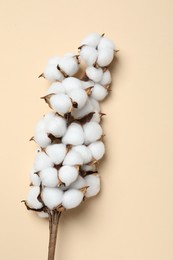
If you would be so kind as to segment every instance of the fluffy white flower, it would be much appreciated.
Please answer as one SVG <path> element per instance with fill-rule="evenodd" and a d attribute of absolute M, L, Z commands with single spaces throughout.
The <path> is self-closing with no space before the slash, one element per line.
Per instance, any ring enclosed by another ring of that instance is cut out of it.
<path fill-rule="evenodd" d="M 81 176 L 79 175 L 76 180 L 76 181 L 71 184 L 70 187 L 71 188 L 75 189 L 79 189 L 83 188 L 87 186 L 86 183 L 85 179 Z"/>
<path fill-rule="evenodd" d="M 82 128 L 80 124 L 76 123 L 71 123 L 66 132 L 63 138 L 62 137 L 62 142 L 66 144 L 79 145 L 80 145 L 84 143 L 84 133 Z"/>
<path fill-rule="evenodd" d="M 46 148 L 46 152 L 52 162 L 57 165 L 61 163 L 64 159 L 67 151 L 66 146 L 64 144 L 60 143 L 61 144 L 54 144 L 50 145 Z"/>
<path fill-rule="evenodd" d="M 47 133 L 43 132 L 36 132 L 34 138 L 35 142 L 41 147 L 44 148 L 48 146 L 51 142 L 51 140 L 47 135 Z"/>
<path fill-rule="evenodd" d="M 100 123 L 101 119 L 101 117 L 100 113 L 96 112 L 98 111 L 96 109 L 90 121 L 91 122 L 95 122 Z"/>
<path fill-rule="evenodd" d="M 62 202 L 63 207 L 67 209 L 75 208 L 76 207 L 81 203 L 83 199 L 83 195 L 82 191 L 74 189 L 70 189 L 66 191 L 65 191 L 63 195 Z"/>
<path fill-rule="evenodd" d="M 70 98 L 69 99 L 68 95 L 61 93 L 63 94 L 56 94 L 51 96 L 50 99 L 50 105 L 52 109 L 56 112 L 61 114 L 65 114 L 69 112 L 71 109 L 72 108 L 72 104 Z"/>
<path fill-rule="evenodd" d="M 55 116 L 53 117 L 48 121 L 46 129 L 47 133 L 54 135 L 56 137 L 62 137 L 65 133 L 67 128 L 66 124 L 66 120 L 60 116 Z"/>
<path fill-rule="evenodd" d="M 44 71 L 44 73 L 43 73 L 45 78 L 51 82 L 58 80 L 58 81 L 62 81 L 64 78 L 63 74 L 57 69 L 56 65 L 52 64 L 49 65 L 48 64 Z"/>
<path fill-rule="evenodd" d="M 74 118 L 79 119 L 83 117 L 88 114 L 88 113 L 93 112 L 94 107 L 93 106 L 92 102 L 91 102 L 90 98 L 88 98 L 84 107 L 80 109 L 73 109 L 72 114 Z"/>
<path fill-rule="evenodd" d="M 100 160 L 103 156 L 105 152 L 105 147 L 103 143 L 104 142 L 98 141 L 97 142 L 91 143 L 88 147 L 90 150 L 94 159 L 96 160 Z"/>
<path fill-rule="evenodd" d="M 26 201 L 28 206 L 35 209 L 39 209 L 42 208 L 43 204 L 38 200 L 38 198 L 40 191 L 40 187 L 36 186 L 31 186 L 28 192 Z"/>
<path fill-rule="evenodd" d="M 74 57 L 69 56 L 65 56 L 60 60 L 59 65 L 59 66 L 63 72 L 64 72 L 68 75 L 71 76 L 75 74 L 78 70 L 79 66 L 77 59 Z"/>
<path fill-rule="evenodd" d="M 99 34 L 94 32 L 95 33 L 92 33 L 85 37 L 83 41 L 82 40 L 81 45 L 88 45 L 90 46 L 97 47 L 98 43 L 99 44 L 101 37 Z"/>
<path fill-rule="evenodd" d="M 76 89 L 72 90 L 69 94 L 69 95 L 72 100 L 72 101 L 77 103 L 77 108 L 80 109 L 84 106 L 86 102 L 88 97 L 86 91 L 82 89 Z"/>
<path fill-rule="evenodd" d="M 101 138 L 101 137 L 103 133 L 101 126 L 96 122 L 90 122 L 86 123 L 83 127 L 84 131 L 84 135 L 85 143 L 88 144 L 92 142 L 94 142 Z"/>
<path fill-rule="evenodd" d="M 86 81 L 81 81 L 82 83 L 82 88 L 85 89 L 89 88 L 90 87 L 94 86 L 94 82 L 90 80 Z"/>
<path fill-rule="evenodd" d="M 98 101 L 91 97 L 90 96 L 90 101 L 94 108 L 94 112 L 96 110 L 98 112 L 100 112 L 100 105 Z"/>
<path fill-rule="evenodd" d="M 102 37 L 98 45 L 98 50 L 104 49 L 107 48 L 114 50 L 115 50 L 115 46 L 113 42 L 109 39 L 108 38 Z"/>
<path fill-rule="evenodd" d="M 87 74 L 88 78 L 95 82 L 99 82 L 102 78 L 103 74 L 103 72 L 101 68 L 96 68 L 92 66 L 88 66 L 90 67 L 87 67 L 86 72 L 86 76 Z"/>
<path fill-rule="evenodd" d="M 52 187 L 56 187 L 58 183 L 58 173 L 56 169 L 52 167 L 48 167 L 50 168 L 47 168 L 39 172 L 39 177 L 40 175 L 41 181 L 43 186 Z"/>
<path fill-rule="evenodd" d="M 83 145 L 77 145 L 79 146 L 74 146 L 72 149 L 80 153 L 81 156 L 83 160 L 83 163 L 86 164 L 90 162 L 91 162 L 92 158 L 92 156 L 91 152 L 87 146 Z"/>
<path fill-rule="evenodd" d="M 70 150 L 67 154 L 64 160 L 63 165 L 68 165 L 72 166 L 77 165 L 82 165 L 83 163 L 82 157 L 81 157 L 80 153 L 76 152 L 78 151 Z"/>
<path fill-rule="evenodd" d="M 104 67 L 109 65 L 112 61 L 114 57 L 114 51 L 112 49 L 108 48 L 104 48 L 104 49 L 99 50 L 98 54 L 97 63 L 100 67 Z"/>
<path fill-rule="evenodd" d="M 92 175 L 88 175 L 84 178 L 86 182 L 86 185 L 89 186 L 87 189 L 85 196 L 87 197 L 91 197 L 97 195 L 99 193 L 100 189 L 100 176 L 97 174 L 98 175 L 94 174 L 90 174 Z"/>
<path fill-rule="evenodd" d="M 111 78 L 111 74 L 109 70 L 107 69 L 103 74 L 101 81 L 99 83 L 102 85 L 109 85 L 111 83 L 112 79 Z"/>
<path fill-rule="evenodd" d="M 57 206 L 61 204 L 63 195 L 63 191 L 61 189 L 57 188 L 51 188 L 45 187 L 42 192 L 41 197 L 42 195 L 42 199 L 44 203 L 49 209 L 53 209 L 57 207 Z"/>
<path fill-rule="evenodd" d="M 62 82 L 63 86 L 64 87 L 67 94 L 71 92 L 71 91 L 75 89 L 79 89 L 82 88 L 82 81 L 74 77 L 67 77 L 69 78 L 65 78 Z"/>
<path fill-rule="evenodd" d="M 50 87 L 49 87 L 47 91 L 47 95 L 54 93 L 56 94 L 65 93 L 65 89 L 61 82 L 53 82 Z"/>
<path fill-rule="evenodd" d="M 40 171 L 46 168 L 54 166 L 53 165 L 53 164 L 48 156 L 43 152 L 38 152 L 35 158 L 34 164 L 34 168 L 36 172 L 39 171 Z"/>
<path fill-rule="evenodd" d="M 30 172 L 30 177 L 31 183 L 35 186 L 40 186 L 41 181 L 39 176 L 34 172 L 36 172 L 33 168 Z"/>
<path fill-rule="evenodd" d="M 103 86 L 99 84 L 95 84 L 93 90 L 92 88 L 92 92 L 91 96 L 98 101 L 102 101 L 106 97 L 108 93 L 107 89 L 103 87 Z"/>
<path fill-rule="evenodd" d="M 89 66 L 91 66 L 96 62 L 98 54 L 97 50 L 94 47 L 90 46 L 86 46 L 88 45 L 84 46 L 81 49 L 80 54 L 80 58 L 82 61 L 83 59 L 85 63 Z"/>
<path fill-rule="evenodd" d="M 76 167 L 72 166 L 64 165 L 66 166 L 63 166 L 60 168 L 58 178 L 59 176 L 60 182 L 61 180 L 63 184 L 64 183 L 67 187 L 68 186 L 76 180 L 78 176 L 78 169 Z"/>

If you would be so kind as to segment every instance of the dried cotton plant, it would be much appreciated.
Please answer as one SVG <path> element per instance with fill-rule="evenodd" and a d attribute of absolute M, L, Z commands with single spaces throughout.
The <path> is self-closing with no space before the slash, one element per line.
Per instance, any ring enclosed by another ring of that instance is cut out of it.
<path fill-rule="evenodd" d="M 36 211 L 40 217 L 49 219 L 50 239 L 49 238 L 48 260 L 54 260 L 58 224 L 61 214 L 66 210 L 74 208 L 78 206 L 85 200 L 98 194 L 100 190 L 100 175 L 97 170 L 98 163 L 104 155 L 105 151 L 105 146 L 103 140 L 104 134 L 101 126 L 102 116 L 105 115 L 101 112 L 99 102 L 103 101 L 109 93 L 111 81 L 111 76 L 109 66 L 113 60 L 116 52 L 114 43 L 103 35 L 96 33 L 92 33 L 83 40 L 79 48 L 79 54 L 69 53 L 62 57 L 58 56 L 50 58 L 44 71 L 39 77 L 43 77 L 51 83 L 44 98 L 42 97 L 51 109 L 51 112 L 47 113 L 37 122 L 34 135 L 31 139 L 35 141 L 38 146 L 32 169 L 30 175 L 31 183 L 27 197 L 24 202 L 28 210 Z M 85 63 L 84 76 L 80 79 L 75 76 L 79 69 L 81 63 Z"/>

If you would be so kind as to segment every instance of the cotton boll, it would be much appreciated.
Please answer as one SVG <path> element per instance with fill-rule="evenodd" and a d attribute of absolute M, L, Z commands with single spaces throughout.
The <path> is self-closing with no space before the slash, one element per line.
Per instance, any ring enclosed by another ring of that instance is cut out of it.
<path fill-rule="evenodd" d="M 66 120 L 63 118 L 59 116 L 54 116 L 56 117 L 51 118 L 48 122 L 46 129 L 47 133 L 54 135 L 56 137 L 62 137 L 65 133 L 67 128 L 66 124 Z"/>
<path fill-rule="evenodd" d="M 52 64 L 51 65 L 47 65 L 47 66 L 44 71 L 44 73 L 43 73 L 45 78 L 51 82 L 58 80 L 58 81 L 62 81 L 64 78 L 63 74 L 57 69 L 56 65 Z"/>
<path fill-rule="evenodd" d="M 90 46 L 83 46 L 80 52 L 80 58 L 82 61 L 83 59 L 85 63 L 89 66 L 91 66 L 96 62 L 98 54 L 97 50 L 94 47 Z"/>
<path fill-rule="evenodd" d="M 72 100 L 72 101 L 77 103 L 77 108 L 80 109 L 84 106 L 86 102 L 88 97 L 86 91 L 82 89 L 76 89 L 72 90 L 69 94 L 69 95 Z"/>
<path fill-rule="evenodd" d="M 78 71 L 79 65 L 76 58 L 75 57 L 65 56 L 64 56 L 59 63 L 59 66 L 63 72 L 65 72 L 67 75 L 72 76 Z"/>
<path fill-rule="evenodd" d="M 37 144 L 41 147 L 44 148 L 46 147 L 51 143 L 51 139 L 47 136 L 47 133 L 43 132 L 39 132 L 35 133 L 34 139 Z"/>
<path fill-rule="evenodd" d="M 107 96 L 108 92 L 103 86 L 99 84 L 95 84 L 93 90 L 92 88 L 92 92 L 91 96 L 98 101 L 102 101 Z"/>
<path fill-rule="evenodd" d="M 72 104 L 70 98 L 65 94 L 55 94 L 57 95 L 52 95 L 50 98 L 50 105 L 53 110 L 58 113 L 63 114 L 68 113 L 70 110 L 72 106 Z"/>
<path fill-rule="evenodd" d="M 61 189 L 57 188 L 53 188 L 45 187 L 42 192 L 42 199 L 44 203 L 48 208 L 52 210 L 53 209 L 57 207 L 57 206 L 61 204 L 63 195 L 63 191 Z"/>
<path fill-rule="evenodd" d="M 100 123 L 101 119 L 100 113 L 98 113 L 95 109 L 95 111 L 90 121 L 91 122 L 95 122 Z"/>
<path fill-rule="evenodd" d="M 40 186 L 41 181 L 39 176 L 34 172 L 36 172 L 33 168 L 30 172 L 30 175 L 29 175 L 31 182 L 34 186 Z"/>
<path fill-rule="evenodd" d="M 86 123 L 83 127 L 84 131 L 84 135 L 85 143 L 88 144 L 92 142 L 94 142 L 101 138 L 101 137 L 103 133 L 101 126 L 98 123 L 94 122 L 90 122 Z"/>
<path fill-rule="evenodd" d="M 78 176 L 78 169 L 76 167 L 72 166 L 64 165 L 66 166 L 63 166 L 60 168 L 58 178 L 59 176 L 60 181 L 66 185 L 64 186 L 68 186 L 76 180 Z"/>
<path fill-rule="evenodd" d="M 111 83 L 112 79 L 111 78 L 111 74 L 109 70 L 107 69 L 103 74 L 101 81 L 99 83 L 102 85 L 109 85 Z"/>
<path fill-rule="evenodd" d="M 84 195 L 83 195 L 82 191 L 74 189 L 70 189 L 66 191 L 65 191 L 63 195 L 62 202 L 63 207 L 67 209 L 71 209 L 76 207 L 82 202 L 83 198 Z"/>
<path fill-rule="evenodd" d="M 72 90 L 76 89 L 80 89 L 82 88 L 82 84 L 81 80 L 78 79 L 74 77 L 69 77 L 65 79 L 64 79 L 62 83 L 64 88 L 65 88 L 66 93 L 69 94 Z"/>
<path fill-rule="evenodd" d="M 91 102 L 93 106 L 95 111 L 100 112 L 100 105 L 98 101 L 91 97 L 88 98 L 90 98 L 90 102 Z"/>
<path fill-rule="evenodd" d="M 99 34 L 94 32 L 95 33 L 92 33 L 85 37 L 83 41 L 82 40 L 81 45 L 87 45 L 95 47 L 98 45 L 101 38 L 101 36 Z"/>
<path fill-rule="evenodd" d="M 114 50 L 115 50 L 115 45 L 110 39 L 103 37 L 102 37 L 98 45 L 98 50 L 104 49 L 107 48 Z"/>
<path fill-rule="evenodd" d="M 79 146 L 74 146 L 72 149 L 75 151 L 79 152 L 83 160 L 83 163 L 86 164 L 90 162 L 91 162 L 92 158 L 92 156 L 91 152 L 87 146 L 83 145 L 77 145 Z"/>
<path fill-rule="evenodd" d="M 82 170 L 86 171 L 86 172 L 90 171 L 94 172 L 98 169 L 96 169 L 96 165 L 95 164 L 91 165 L 86 165 L 88 164 L 84 165 L 81 166 Z"/>
<path fill-rule="evenodd" d="M 81 176 L 79 175 L 76 180 L 76 181 L 71 184 L 69 188 L 78 189 L 78 190 L 87 186 L 86 183 L 85 179 Z"/>
<path fill-rule="evenodd" d="M 64 159 L 67 151 L 66 146 L 64 144 L 60 143 L 61 144 L 56 144 L 50 145 L 46 148 L 46 152 L 52 162 L 53 163 L 57 165 L 61 163 Z"/>
<path fill-rule="evenodd" d="M 64 144 L 79 145 L 83 144 L 84 140 L 84 135 L 83 130 L 80 124 L 76 123 L 71 123 L 62 139 L 62 141 Z"/>
<path fill-rule="evenodd" d="M 83 117 L 91 112 L 93 112 L 93 108 L 94 109 L 92 104 L 90 100 L 90 98 L 88 98 L 84 107 L 80 109 L 74 109 L 72 112 L 72 116 L 76 119 L 82 118 Z"/>
<path fill-rule="evenodd" d="M 41 179 L 42 184 L 43 186 L 52 187 L 56 187 L 58 183 L 58 173 L 56 169 L 52 167 L 50 167 L 45 169 L 41 171 L 40 171 L 39 175 Z"/>
<path fill-rule="evenodd" d="M 98 54 L 97 63 L 99 66 L 104 67 L 109 65 L 112 61 L 114 57 L 114 51 L 112 49 L 108 48 L 104 48 L 104 49 L 99 50 Z"/>
<path fill-rule="evenodd" d="M 44 119 L 45 124 L 49 123 L 50 120 L 55 117 L 55 113 L 53 112 L 49 112 L 45 114 L 43 119 Z"/>
<path fill-rule="evenodd" d="M 82 157 L 81 157 L 80 153 L 76 152 L 78 151 L 70 150 L 67 154 L 64 160 L 63 165 L 68 165 L 72 166 L 77 165 L 82 165 L 83 163 Z"/>
<path fill-rule="evenodd" d="M 41 218 L 48 218 L 49 216 L 50 215 L 46 212 L 42 211 L 41 212 L 37 212 L 37 215 Z"/>
<path fill-rule="evenodd" d="M 43 207 L 43 205 L 38 199 L 38 198 L 40 191 L 40 187 L 36 186 L 31 186 L 27 195 L 27 197 L 26 201 L 28 206 L 35 209 L 39 209 Z"/>
<path fill-rule="evenodd" d="M 58 65 L 61 59 L 61 57 L 57 56 L 53 56 L 55 57 L 51 57 L 48 61 L 48 65 Z"/>
<path fill-rule="evenodd" d="M 63 85 L 61 84 L 63 83 L 57 82 L 53 82 L 50 87 L 49 87 L 47 91 L 47 95 L 54 93 L 56 94 L 65 93 L 65 89 Z"/>
<path fill-rule="evenodd" d="M 53 164 L 48 156 L 43 152 L 38 152 L 35 158 L 34 164 L 34 168 L 36 172 L 39 171 L 40 171 L 46 168 L 54 166 L 53 165 Z"/>
<path fill-rule="evenodd" d="M 94 82 L 90 80 L 86 81 L 82 81 L 82 85 L 83 89 L 86 89 L 90 87 L 94 86 Z"/>
<path fill-rule="evenodd" d="M 88 78 L 95 82 L 99 82 L 102 78 L 103 74 L 103 72 L 101 68 L 96 68 L 92 66 L 88 66 L 90 67 L 87 67 L 86 72 L 86 76 L 87 74 Z"/>
<path fill-rule="evenodd" d="M 105 152 L 105 147 L 103 143 L 104 142 L 98 141 L 97 142 L 91 143 L 88 147 L 90 150 L 94 159 L 96 160 L 100 160 L 103 156 Z"/>
<path fill-rule="evenodd" d="M 88 175 L 84 178 L 86 182 L 86 185 L 89 186 L 87 189 L 85 196 L 88 198 L 94 196 L 98 194 L 100 190 L 100 177 L 97 173 L 97 175 L 95 174 L 93 175 Z"/>

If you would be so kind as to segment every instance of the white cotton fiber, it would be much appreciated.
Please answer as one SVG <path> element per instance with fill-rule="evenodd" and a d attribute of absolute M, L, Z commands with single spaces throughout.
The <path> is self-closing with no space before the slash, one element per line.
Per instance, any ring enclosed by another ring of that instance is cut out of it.
<path fill-rule="evenodd" d="M 82 84 L 81 80 L 78 79 L 74 77 L 67 77 L 69 78 L 65 78 L 62 82 L 63 86 L 64 87 L 67 94 L 71 92 L 71 91 L 75 89 L 79 89 L 82 88 Z"/>
<path fill-rule="evenodd" d="M 65 93 L 65 89 L 61 82 L 53 82 L 50 87 L 49 87 L 47 91 L 47 95 L 54 93 L 56 94 Z"/>
<path fill-rule="evenodd" d="M 100 67 L 104 67 L 109 65 L 112 61 L 114 57 L 114 51 L 111 49 L 106 48 L 104 49 L 99 50 L 98 54 L 97 63 Z"/>
<path fill-rule="evenodd" d="M 101 81 L 99 83 L 102 85 L 109 85 L 111 83 L 112 79 L 111 78 L 111 74 L 109 70 L 107 69 L 103 74 Z"/>
<path fill-rule="evenodd" d="M 79 65 L 77 59 L 74 57 L 68 56 L 64 56 L 59 63 L 59 66 L 63 72 L 64 72 L 69 76 L 73 76 L 78 70 Z"/>
<path fill-rule="evenodd" d="M 103 72 L 101 68 L 96 68 L 92 66 L 88 66 L 90 67 L 87 67 L 86 72 L 86 76 L 87 74 L 88 78 L 95 82 L 99 82 L 102 78 L 103 74 Z"/>
<path fill-rule="evenodd" d="M 36 132 L 34 138 L 35 142 L 41 147 L 44 148 L 48 146 L 51 142 L 51 140 L 47 135 L 47 133 L 43 132 Z"/>
<path fill-rule="evenodd" d="M 65 184 L 65 186 L 68 186 L 76 180 L 78 176 L 78 169 L 76 167 L 72 166 L 64 165 L 66 166 L 62 166 L 59 170 L 59 174 L 58 176 L 61 182 Z"/>
<path fill-rule="evenodd" d="M 93 112 L 94 107 L 93 106 L 91 100 L 90 102 L 90 98 L 88 98 L 86 102 L 86 103 L 82 109 L 73 109 L 72 113 L 73 117 L 77 119 L 81 118 L 85 116 L 91 112 Z"/>
<path fill-rule="evenodd" d="M 97 100 L 97 101 L 101 101 L 104 100 L 108 93 L 107 89 L 101 85 L 99 84 L 95 84 L 93 90 L 92 88 L 92 92 L 91 97 Z"/>
<path fill-rule="evenodd" d="M 87 146 L 83 145 L 77 145 L 79 146 L 75 146 L 72 148 L 73 150 L 78 152 L 78 154 L 79 152 L 83 160 L 83 163 L 86 164 L 90 162 L 91 162 L 92 158 L 92 156 L 91 152 Z"/>
<path fill-rule="evenodd" d="M 98 54 L 97 50 L 94 47 L 90 46 L 86 46 L 88 45 L 84 46 L 83 46 L 80 52 L 80 59 L 84 61 L 88 66 L 91 66 L 96 62 Z"/>
<path fill-rule="evenodd" d="M 76 89 L 72 90 L 69 94 L 69 95 L 72 100 L 72 101 L 77 103 L 77 108 L 80 109 L 84 106 L 86 102 L 88 97 L 86 91 L 82 89 Z"/>
<path fill-rule="evenodd" d="M 83 127 L 84 131 L 84 135 L 85 143 L 88 144 L 92 142 L 94 142 L 101 138 L 101 137 L 103 133 L 101 126 L 96 122 L 90 122 L 86 123 Z"/>
<path fill-rule="evenodd" d="M 45 153 L 46 152 L 38 152 L 35 158 L 34 164 L 34 168 L 36 172 L 42 170 L 46 168 L 54 166 L 53 165 L 53 164 L 50 159 Z"/>
<path fill-rule="evenodd" d="M 82 202 L 83 198 L 83 193 L 79 190 L 74 189 L 70 189 L 66 191 L 65 191 L 63 195 L 62 202 L 63 207 L 67 209 L 75 208 L 76 207 Z"/>
<path fill-rule="evenodd" d="M 84 135 L 83 130 L 80 124 L 76 123 L 71 123 L 68 128 L 63 138 L 62 137 L 62 142 L 65 144 L 79 145 L 83 144 L 84 140 Z"/>
<path fill-rule="evenodd" d="M 75 189 L 79 189 L 83 188 L 87 186 L 86 183 L 85 179 L 81 176 L 79 175 L 76 180 L 76 181 L 71 184 L 70 187 L 71 188 Z"/>
<path fill-rule="evenodd" d="M 95 110 L 93 115 L 90 121 L 91 122 L 95 122 L 100 123 L 101 119 L 100 113 L 97 112 L 97 110 Z"/>
<path fill-rule="evenodd" d="M 44 71 L 44 77 L 51 82 L 58 80 L 58 81 L 62 81 L 64 78 L 63 74 L 57 69 L 56 65 L 52 64 L 53 65 L 47 65 L 47 66 Z"/>
<path fill-rule="evenodd" d="M 51 96 L 50 99 L 50 105 L 53 110 L 58 113 L 63 115 L 64 114 L 68 113 L 71 109 L 72 105 L 70 98 L 67 95 L 62 93 L 63 94 L 56 94 Z"/>
<path fill-rule="evenodd" d="M 40 191 L 40 187 L 36 186 L 31 186 L 28 192 L 26 201 L 28 206 L 35 209 L 39 209 L 42 208 L 43 204 L 38 200 L 38 198 Z"/>
<path fill-rule="evenodd" d="M 92 175 L 88 175 L 84 178 L 86 182 L 86 185 L 89 186 L 87 189 L 85 196 L 88 198 L 94 196 L 98 194 L 100 190 L 100 176 L 97 174 L 90 174 Z"/>
<path fill-rule="evenodd" d="M 61 57 L 59 56 L 53 56 L 55 57 L 51 57 L 48 61 L 48 65 L 58 65 L 61 59 Z"/>
<path fill-rule="evenodd" d="M 46 212 L 42 211 L 41 212 L 37 212 L 37 215 L 41 218 L 48 218 L 49 216 L 50 215 Z"/>
<path fill-rule="evenodd" d="M 83 41 L 82 40 L 81 45 L 87 45 L 95 47 L 97 47 L 97 45 L 98 45 L 101 38 L 101 36 L 97 33 L 93 32 L 95 33 L 92 33 L 85 37 Z"/>
<path fill-rule="evenodd" d="M 98 101 L 91 97 L 89 97 L 90 101 L 92 104 L 94 108 L 94 112 L 96 110 L 98 112 L 100 112 L 100 105 Z"/>
<path fill-rule="evenodd" d="M 58 183 L 58 173 L 56 169 L 52 167 L 50 167 L 45 169 L 41 171 L 40 171 L 39 175 L 41 179 L 42 185 L 48 187 L 56 187 Z"/>
<path fill-rule="evenodd" d="M 83 163 L 82 157 L 81 156 L 77 151 L 71 150 L 67 153 L 67 154 L 64 160 L 63 165 L 68 165 L 72 166 L 77 165 L 82 165 Z"/>
<path fill-rule="evenodd" d="M 108 38 L 102 37 L 98 45 L 98 50 L 104 49 L 107 48 L 114 50 L 115 50 L 115 46 L 113 42 L 109 39 Z"/>
<path fill-rule="evenodd" d="M 96 160 L 100 160 L 103 156 L 105 152 L 105 147 L 103 142 L 99 141 L 92 143 L 87 147 L 90 149 L 90 150 L 94 159 Z"/>
<path fill-rule="evenodd" d="M 52 162 L 57 165 L 61 163 L 64 159 L 67 151 L 66 146 L 64 144 L 60 143 L 61 144 L 54 144 L 50 145 L 46 148 L 46 152 Z"/>
<path fill-rule="evenodd" d="M 66 120 L 63 117 L 59 116 L 55 116 L 49 120 L 47 124 L 46 129 L 47 133 L 54 135 L 56 137 L 62 137 L 65 133 L 67 128 L 66 124 Z"/>
<path fill-rule="evenodd" d="M 51 188 L 45 187 L 42 192 L 42 198 L 44 203 L 49 209 L 53 209 L 57 207 L 57 206 L 61 204 L 63 195 L 63 191 L 61 189 L 57 188 Z"/>
<path fill-rule="evenodd" d="M 31 182 L 34 186 L 40 186 L 41 181 L 39 176 L 37 176 L 39 175 L 34 172 L 37 172 L 33 169 L 30 171 L 30 175 L 29 175 Z"/>

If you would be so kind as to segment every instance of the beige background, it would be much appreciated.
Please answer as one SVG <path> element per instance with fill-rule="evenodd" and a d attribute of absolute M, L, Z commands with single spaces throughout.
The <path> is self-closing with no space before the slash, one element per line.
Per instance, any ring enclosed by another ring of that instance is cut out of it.
<path fill-rule="evenodd" d="M 47 222 L 38 218 L 35 214 L 28 212 L 20 201 L 25 198 L 29 182 L 28 175 L 33 161 L 35 145 L 27 141 L 33 134 L 35 122 L 49 109 L 40 98 L 45 92 L 47 84 L 44 80 L 36 78 L 42 71 L 49 57 L 56 54 L 62 54 L 70 50 L 76 51 L 80 41 L 85 35 L 93 31 L 104 32 L 115 41 L 119 51 L 117 68 L 114 74 L 114 79 L 112 95 L 103 105 L 103 111 L 108 114 L 104 121 L 107 146 L 107 156 L 100 169 L 102 176 L 102 194 L 84 204 L 80 208 L 68 212 L 63 216 L 60 226 L 56 260 L 106 260 L 173 260 L 173 165 L 172 161 L 173 147 L 173 85 L 172 79 L 173 55 L 172 14 L 173 2 L 169 0 L 131 0 L 127 1 L 117 0 L 97 1 L 61 0 L 0 0 L 0 79 L 1 97 L 0 104 L 1 158 L 0 171 L 1 177 L 0 200 L 1 211 L 0 218 L 0 259 L 7 260 L 43 260 L 47 258 L 48 229 Z"/>

